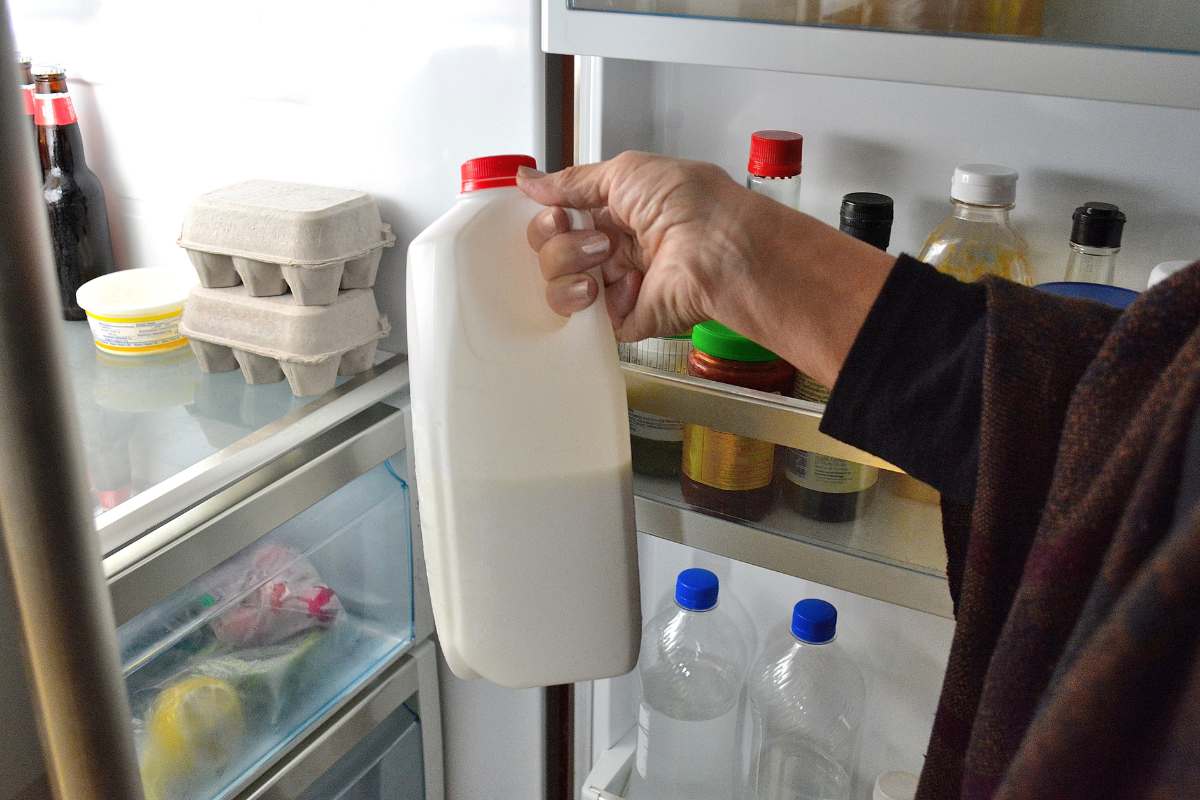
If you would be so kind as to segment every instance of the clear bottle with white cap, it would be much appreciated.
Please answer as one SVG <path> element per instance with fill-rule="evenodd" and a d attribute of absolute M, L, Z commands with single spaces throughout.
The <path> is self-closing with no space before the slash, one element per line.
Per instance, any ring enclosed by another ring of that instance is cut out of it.
<path fill-rule="evenodd" d="M 1158 283 L 1163 281 L 1180 271 L 1196 263 L 1194 260 L 1174 260 L 1160 263 L 1153 268 L 1148 283 L 1148 288 L 1152 288 Z"/>
<path fill-rule="evenodd" d="M 929 235 L 918 257 L 941 271 L 968 282 L 994 275 L 1032 286 L 1032 273 L 1028 260 L 1028 245 L 1011 224 L 1010 211 L 1014 207 L 1017 172 L 1005 166 L 990 164 L 963 164 L 955 169 L 951 187 L 952 213 Z"/>

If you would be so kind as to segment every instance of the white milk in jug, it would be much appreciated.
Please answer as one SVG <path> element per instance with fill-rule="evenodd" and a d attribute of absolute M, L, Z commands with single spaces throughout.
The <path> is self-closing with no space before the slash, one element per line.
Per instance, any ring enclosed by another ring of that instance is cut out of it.
<path fill-rule="evenodd" d="M 554 314 L 544 301 L 545 284 L 526 238 L 526 227 L 541 207 L 515 188 L 516 167 L 535 164 L 529 156 L 494 156 L 464 163 L 462 191 L 453 207 L 414 241 L 408 251 L 407 308 L 413 438 L 422 535 L 434 615 L 441 645 L 453 673 L 464 678 L 482 677 L 509 688 L 559 684 L 624 674 L 635 666 L 641 628 L 627 411 L 614 338 L 602 294 L 590 308 L 567 319 Z"/>

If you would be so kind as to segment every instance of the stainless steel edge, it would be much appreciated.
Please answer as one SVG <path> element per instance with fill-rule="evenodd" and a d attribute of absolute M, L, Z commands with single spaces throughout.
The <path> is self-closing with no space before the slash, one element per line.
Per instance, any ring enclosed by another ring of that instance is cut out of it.
<path fill-rule="evenodd" d="M 284 522 L 404 448 L 406 440 L 402 411 L 378 402 L 353 417 L 295 447 L 211 498 L 113 553 L 103 560 L 118 626 L 226 560 Z"/>
<path fill-rule="evenodd" d="M 638 530 L 644 533 L 764 568 L 938 616 L 953 618 L 953 610 L 947 582 L 945 578 L 786 537 L 742 524 L 683 509 L 645 497 L 635 497 Z"/>
<path fill-rule="evenodd" d="M 902 469 L 820 432 L 821 412 L 819 405 L 781 396 L 678 374 L 663 372 L 622 362 L 629 407 L 642 411 L 716 428 L 720 430 L 898 472 Z"/>
<path fill-rule="evenodd" d="M 436 680 L 436 662 L 433 643 L 427 641 L 416 647 L 384 670 L 336 713 L 314 730 L 287 757 L 280 760 L 237 795 L 237 800 L 295 800 L 393 712 L 422 690 L 422 680 L 431 670 Z M 431 735 L 422 718 L 422 740 Z M 440 728 L 436 731 L 440 742 Z"/>
<path fill-rule="evenodd" d="M 408 380 L 407 356 L 395 355 L 305 405 L 99 516 L 95 521 L 103 552 L 109 554 L 210 497 L 229 484 L 253 472 L 280 455 L 405 388 Z"/>
<path fill-rule="evenodd" d="M 406 452 L 407 460 L 407 473 L 410 477 L 410 529 L 412 538 L 413 568 L 414 636 L 419 641 L 434 635 L 435 627 L 427 576 L 420 516 L 420 497 L 417 484 L 414 448 L 410 447 Z M 411 407 L 406 406 L 404 410 L 406 433 L 412 442 L 412 430 Z"/>
<path fill-rule="evenodd" d="M 115 634 L 88 502 L 79 427 L 67 378 L 61 324 L 62 311 L 40 177 L 28 119 L 22 112 L 12 69 L 14 54 L 7 4 L 0 0 L 0 62 L 8 66 L 0 90 L 0 309 L 0 539 L 0 579 L 11 586 L 20 652 L 5 652 L 4 658 L 24 658 L 29 686 L 18 686 L 6 697 L 28 696 L 38 723 L 43 763 L 50 787 L 59 800 L 139 800 L 143 797 L 130 723 L 130 710 L 120 670 Z"/>

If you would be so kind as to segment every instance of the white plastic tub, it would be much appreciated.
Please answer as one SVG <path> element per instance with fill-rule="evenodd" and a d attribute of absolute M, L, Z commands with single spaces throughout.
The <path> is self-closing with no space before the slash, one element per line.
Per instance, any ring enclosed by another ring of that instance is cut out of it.
<path fill-rule="evenodd" d="M 115 272 L 89 281 L 77 290 L 77 302 L 85 310 L 95 344 L 102 352 L 123 356 L 141 356 L 176 350 L 188 343 L 179 330 L 183 305 L 189 291 L 197 282 L 195 275 L 182 269 L 160 268 L 141 268 Z"/>

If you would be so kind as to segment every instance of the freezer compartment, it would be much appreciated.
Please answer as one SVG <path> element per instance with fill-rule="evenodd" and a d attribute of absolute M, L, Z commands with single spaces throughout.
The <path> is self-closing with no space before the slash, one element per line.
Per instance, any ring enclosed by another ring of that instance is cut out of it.
<path fill-rule="evenodd" d="M 424 800 L 421 727 L 416 715 L 406 706 L 401 706 L 386 719 L 328 772 L 309 787 L 298 800 Z"/>
<path fill-rule="evenodd" d="M 146 795 L 151 800 L 219 800 L 233 795 L 407 647 L 413 639 L 413 580 L 407 485 L 392 465 L 404 463 L 399 455 L 365 473 L 120 627 L 119 637 Z"/>

